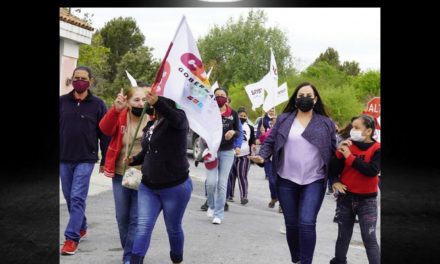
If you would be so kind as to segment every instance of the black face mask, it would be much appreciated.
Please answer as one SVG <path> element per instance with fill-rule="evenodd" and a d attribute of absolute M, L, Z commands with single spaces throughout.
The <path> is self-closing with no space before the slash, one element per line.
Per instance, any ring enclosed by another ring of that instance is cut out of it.
<path fill-rule="evenodd" d="M 143 108 L 132 107 L 131 109 L 131 113 L 136 116 L 139 117 L 141 116 L 143 109 Z"/>
<path fill-rule="evenodd" d="M 296 104 L 297 108 L 303 112 L 308 112 L 312 109 L 314 108 L 314 102 L 313 98 L 309 97 L 301 97 L 296 99 Z"/>
<path fill-rule="evenodd" d="M 245 118 L 240 118 L 240 120 L 242 124 L 248 120 Z"/>

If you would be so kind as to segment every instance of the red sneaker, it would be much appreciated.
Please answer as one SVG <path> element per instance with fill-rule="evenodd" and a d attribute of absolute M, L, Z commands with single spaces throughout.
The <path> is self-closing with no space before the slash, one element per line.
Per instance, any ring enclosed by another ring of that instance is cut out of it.
<path fill-rule="evenodd" d="M 83 238 L 87 237 L 88 233 L 87 234 L 87 230 L 83 229 L 84 230 L 80 230 L 80 242 Z"/>
<path fill-rule="evenodd" d="M 61 251 L 61 254 L 64 255 L 72 255 L 76 252 L 78 245 L 79 244 L 72 240 L 66 240 Z"/>

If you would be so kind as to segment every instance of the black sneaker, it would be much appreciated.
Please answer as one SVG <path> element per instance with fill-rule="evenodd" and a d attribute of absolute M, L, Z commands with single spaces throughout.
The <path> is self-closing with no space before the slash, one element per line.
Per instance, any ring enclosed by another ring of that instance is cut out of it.
<path fill-rule="evenodd" d="M 225 202 L 224 211 L 228 211 L 229 209 L 229 205 L 226 203 Z"/>
<path fill-rule="evenodd" d="M 228 197 L 227 200 L 229 202 L 234 202 L 233 198 L 232 197 Z"/>
<path fill-rule="evenodd" d="M 200 209 L 203 211 L 207 211 L 208 209 L 207 199 L 203 205 L 202 205 Z"/>
<path fill-rule="evenodd" d="M 248 199 L 246 198 L 241 198 L 241 204 L 244 205 L 248 203 Z"/>

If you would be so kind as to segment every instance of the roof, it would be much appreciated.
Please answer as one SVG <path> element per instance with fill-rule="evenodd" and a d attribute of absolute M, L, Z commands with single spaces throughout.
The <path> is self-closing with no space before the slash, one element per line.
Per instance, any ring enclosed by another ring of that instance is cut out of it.
<path fill-rule="evenodd" d="M 69 13 L 67 9 L 61 7 L 60 10 L 60 21 L 63 21 L 70 24 L 83 28 L 88 30 L 93 31 L 94 29 L 91 25 L 77 17 Z"/>

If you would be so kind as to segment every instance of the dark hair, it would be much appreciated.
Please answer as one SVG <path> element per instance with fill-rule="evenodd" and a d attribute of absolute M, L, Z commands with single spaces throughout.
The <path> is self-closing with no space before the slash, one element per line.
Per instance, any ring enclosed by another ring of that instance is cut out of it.
<path fill-rule="evenodd" d="M 93 79 L 95 77 L 92 75 L 92 71 L 91 68 L 90 68 L 86 66 L 79 66 L 75 68 L 72 74 L 72 79 L 76 71 L 81 70 L 83 70 L 87 72 L 89 76 L 89 79 Z"/>
<path fill-rule="evenodd" d="M 350 136 L 350 132 L 352 128 L 352 123 L 356 118 L 357 120 L 357 117 L 353 117 L 351 120 L 344 128 L 340 129 L 338 133 L 343 140 L 348 139 Z"/>
<path fill-rule="evenodd" d="M 141 81 L 137 81 L 137 86 L 140 87 L 150 87 L 151 85 L 149 83 Z"/>
<path fill-rule="evenodd" d="M 247 112 L 245 108 L 245 107 L 242 106 L 238 108 L 237 113 L 239 114 L 243 112 L 247 114 Z"/>
<path fill-rule="evenodd" d="M 370 137 L 372 140 L 374 135 L 376 124 L 374 119 L 375 118 L 369 115 L 368 115 L 363 114 L 358 116 L 351 120 L 354 121 L 356 119 L 361 119 L 362 121 L 362 122 L 367 129 L 370 128 L 372 129 L 372 133 L 371 133 Z"/>
<path fill-rule="evenodd" d="M 310 86 L 313 89 L 315 97 L 318 97 L 316 104 L 314 106 L 313 110 L 314 112 L 324 116 L 329 117 L 325 109 L 325 107 L 316 87 L 310 83 L 308 82 L 303 82 L 297 86 L 294 92 L 290 98 L 288 103 L 283 111 L 283 113 L 291 113 L 297 110 L 296 103 L 296 101 L 297 95 L 300 89 L 306 86 Z"/>
<path fill-rule="evenodd" d="M 229 96 L 228 91 L 224 88 L 218 87 L 220 88 L 216 88 L 214 91 L 214 95 L 216 91 L 221 90 L 223 90 L 226 94 L 228 98 Z"/>
<path fill-rule="evenodd" d="M 166 104 L 173 108 L 177 108 L 177 106 L 175 102 L 174 100 L 173 102 L 173 100 L 166 97 L 160 96 L 159 96 Z"/>

